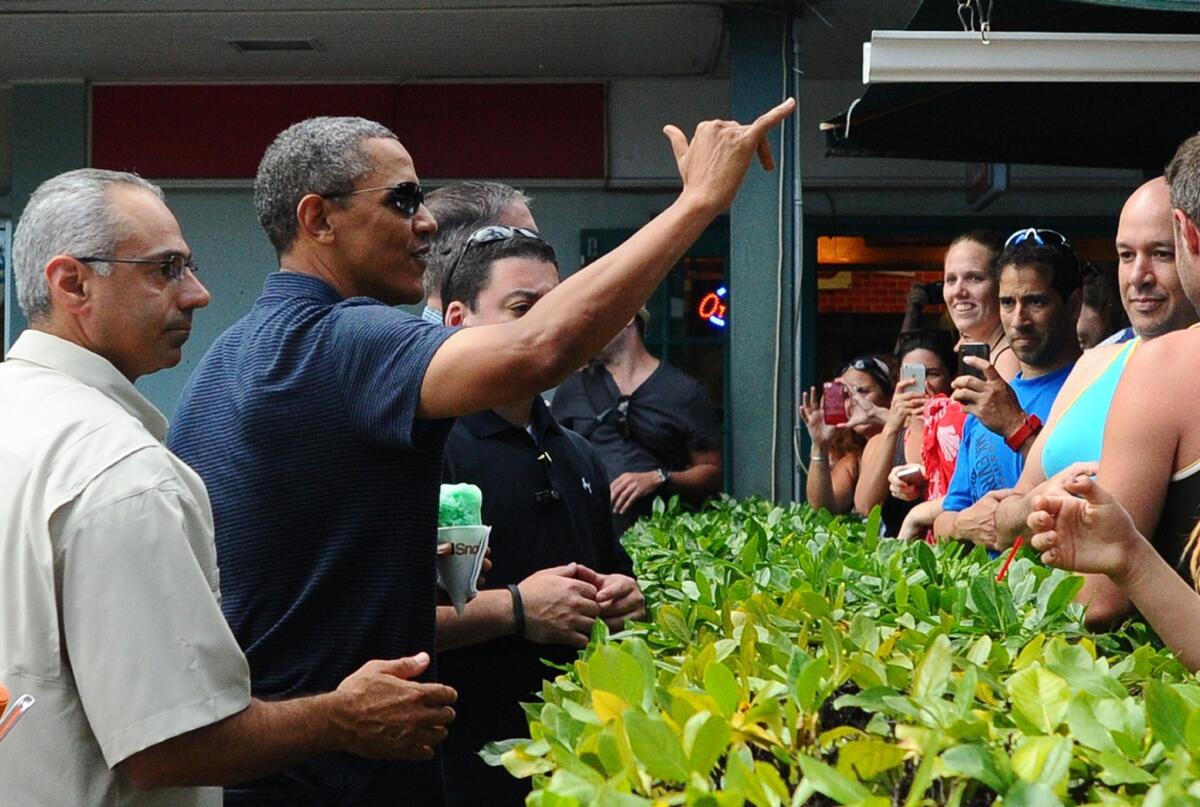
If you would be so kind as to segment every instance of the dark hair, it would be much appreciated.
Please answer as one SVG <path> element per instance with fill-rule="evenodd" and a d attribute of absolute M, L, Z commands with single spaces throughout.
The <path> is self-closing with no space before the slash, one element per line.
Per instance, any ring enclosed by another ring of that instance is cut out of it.
<path fill-rule="evenodd" d="M 953 374 L 956 366 L 956 358 L 954 350 L 954 340 L 949 332 L 941 329 L 921 329 L 901 332 L 898 337 L 896 355 L 897 360 L 902 360 L 905 355 L 914 350 L 923 349 L 935 354 L 943 364 L 947 371 Z"/>
<path fill-rule="evenodd" d="M 467 305 L 472 311 L 476 310 L 479 295 L 490 283 L 493 265 L 497 262 L 509 258 L 527 258 L 553 265 L 557 271 L 556 255 L 552 246 L 543 240 L 518 236 L 481 244 L 467 245 L 456 253 L 459 261 L 454 267 L 448 283 L 441 288 L 443 310 L 453 301 L 460 301 Z"/>
<path fill-rule="evenodd" d="M 1066 244 L 1038 244 L 1031 239 L 1027 239 L 1004 249 L 997 261 L 997 266 L 1002 270 L 1009 266 L 1032 267 L 1050 276 L 1051 285 L 1065 304 L 1073 293 L 1082 287 L 1082 274 L 1080 261 L 1073 248 Z"/>
<path fill-rule="evenodd" d="M 1084 265 L 1082 273 L 1082 291 L 1083 303 L 1098 312 L 1105 334 L 1112 334 L 1130 325 L 1129 319 L 1121 303 L 1119 284 L 1115 272 L 1105 270 L 1102 266 L 1089 262 Z"/>
<path fill-rule="evenodd" d="M 999 275 L 999 266 L 996 261 L 1004 249 L 1004 238 L 1000 233 L 989 230 L 979 229 L 966 232 L 956 237 L 949 245 L 947 252 L 958 244 L 965 242 L 971 242 L 983 247 L 989 256 L 989 268 L 994 279 Z"/>
<path fill-rule="evenodd" d="M 892 379 L 892 368 L 884 358 L 869 354 L 864 354 L 853 358 L 846 363 L 838 375 L 842 375 L 847 371 L 851 369 L 866 373 L 874 379 L 880 386 L 884 396 L 890 398 L 894 390 L 894 383 Z"/>
<path fill-rule="evenodd" d="M 1178 148 L 1165 170 L 1165 178 L 1169 186 L 1171 203 L 1173 207 L 1181 210 L 1196 223 L 1200 224 L 1200 134 L 1196 134 L 1184 141 Z"/>
<path fill-rule="evenodd" d="M 426 267 L 422 280 L 426 296 L 440 291 L 446 274 L 468 236 L 480 228 L 497 223 L 505 209 L 515 203 L 528 204 L 531 200 L 523 192 L 503 183 L 484 181 L 465 181 L 446 185 L 429 192 L 424 199 L 426 207 L 437 222 L 439 228 L 428 240 L 429 246 Z"/>

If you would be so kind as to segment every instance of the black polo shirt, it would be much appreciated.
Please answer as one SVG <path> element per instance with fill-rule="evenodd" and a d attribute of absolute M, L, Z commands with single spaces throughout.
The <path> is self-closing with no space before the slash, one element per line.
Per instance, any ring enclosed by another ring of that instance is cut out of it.
<path fill-rule="evenodd" d="M 557 425 L 540 396 L 533 403 L 530 431 L 513 425 L 492 411 L 461 417 L 446 443 L 444 482 L 472 482 L 483 490 L 483 522 L 491 525 L 492 568 L 484 586 L 499 589 L 546 568 L 577 561 L 599 572 L 632 574 L 631 562 L 613 533 L 608 479 L 598 455 L 582 437 Z M 444 744 L 448 805 L 523 805 L 530 781 L 514 779 L 502 768 L 488 768 L 477 755 L 485 742 L 529 735 L 521 702 L 533 702 L 543 680 L 557 673 L 539 661 L 544 658 L 563 664 L 574 660 L 578 652 L 568 647 L 537 644 L 514 637 L 505 637 L 438 655 L 439 680 L 458 689 L 457 717 Z"/>
<path fill-rule="evenodd" d="M 566 428 L 588 435 L 589 442 L 598 451 L 611 478 L 615 479 L 626 472 L 643 472 L 663 468 L 673 472 L 690 468 L 692 452 L 716 449 L 722 446 L 721 424 L 710 397 L 701 383 L 664 361 L 629 395 L 626 430 L 622 430 L 619 418 L 612 411 L 601 421 L 596 417 L 619 403 L 620 391 L 604 365 L 597 362 L 568 378 L 556 391 L 552 404 L 554 417 Z M 637 518 L 650 514 L 654 493 L 634 502 L 627 514 L 615 518 L 616 529 L 622 534 Z M 591 375 L 600 382 L 594 387 L 596 400 L 589 396 L 585 374 Z"/>

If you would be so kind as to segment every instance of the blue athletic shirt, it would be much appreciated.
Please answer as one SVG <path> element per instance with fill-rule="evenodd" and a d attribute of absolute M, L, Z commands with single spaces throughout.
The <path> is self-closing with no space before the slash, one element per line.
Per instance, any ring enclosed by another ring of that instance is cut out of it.
<path fill-rule="evenodd" d="M 269 276 L 251 311 L 216 340 L 187 384 L 167 444 L 203 477 L 213 505 L 223 610 L 250 664 L 253 695 L 271 700 L 330 691 L 369 659 L 390 659 L 435 650 L 435 544 L 443 448 L 452 421 L 417 421 L 420 387 L 431 357 L 452 331 L 365 297 L 344 299 L 326 282 L 306 274 L 279 272 Z M 369 760 L 341 753 L 319 756 L 272 778 L 227 789 L 226 803 L 441 804 L 441 765 Z"/>
<path fill-rule="evenodd" d="M 991 432 L 971 414 L 966 419 L 956 467 L 943 503 L 945 511 L 959 512 L 968 508 L 990 491 L 1013 487 L 1019 479 L 1024 463 L 1022 453 L 1013 451 L 1004 443 L 1004 437 Z M 1048 418 L 1054 400 L 1073 367 L 1073 363 L 1057 371 L 1026 381 L 1020 374 L 1010 383 L 1023 410 L 1028 414 L 1035 414 L 1044 421 Z"/>
<path fill-rule="evenodd" d="M 1100 459 L 1106 421 L 1118 383 L 1128 361 L 1141 340 L 1137 339 L 1123 344 L 1101 371 L 1064 409 L 1053 429 L 1046 439 L 1042 452 L 1042 463 L 1044 475 L 1049 478 L 1075 462 L 1096 461 Z"/>

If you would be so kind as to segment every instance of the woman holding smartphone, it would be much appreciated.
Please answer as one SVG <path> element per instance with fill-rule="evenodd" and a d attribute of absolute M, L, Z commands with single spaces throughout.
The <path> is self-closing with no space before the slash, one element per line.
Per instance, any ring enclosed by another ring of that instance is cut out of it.
<path fill-rule="evenodd" d="M 852 508 L 863 448 L 869 438 L 878 433 L 884 426 L 893 389 L 890 368 L 876 356 L 864 355 L 850 361 L 832 384 L 839 384 L 828 397 L 819 396 L 815 387 L 802 394 L 800 413 L 812 441 L 812 447 L 807 475 L 806 496 L 808 503 L 815 508 L 824 508 L 835 514 L 849 513 Z M 828 411 L 824 408 L 828 403 L 832 408 Z"/>
<path fill-rule="evenodd" d="M 943 296 L 949 316 L 960 335 L 956 350 L 963 344 L 971 342 L 988 344 L 991 362 L 1004 381 L 1011 381 L 1019 371 L 1019 363 L 1006 338 L 1000 320 L 998 297 L 998 268 L 995 263 L 1003 247 L 1003 241 L 999 235 L 983 231 L 972 231 L 959 236 L 951 244 L 945 256 L 943 274 L 944 281 Z"/>
<path fill-rule="evenodd" d="M 925 477 L 922 468 L 922 452 L 925 440 L 922 413 L 927 401 L 934 396 L 948 396 L 953 375 L 954 359 L 951 336 L 946 331 L 920 330 L 900 334 L 901 375 L 886 421 L 881 431 L 868 441 L 862 455 L 861 470 L 854 494 L 855 511 L 866 515 L 875 505 L 882 505 L 886 535 L 896 535 L 906 514 L 916 504 L 890 495 L 889 476 L 896 468 L 901 479 L 919 489 L 924 489 Z"/>

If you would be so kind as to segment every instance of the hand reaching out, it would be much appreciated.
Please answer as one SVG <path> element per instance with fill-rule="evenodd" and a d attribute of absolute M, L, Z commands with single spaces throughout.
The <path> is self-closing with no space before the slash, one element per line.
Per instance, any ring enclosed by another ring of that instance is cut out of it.
<path fill-rule="evenodd" d="M 1081 573 L 1105 574 L 1118 579 L 1127 576 L 1134 549 L 1146 540 L 1137 530 L 1129 514 L 1092 476 L 1098 471 L 1097 463 L 1078 463 L 1069 467 L 1054 478 L 1061 491 L 1034 496 L 1028 526 L 1035 531 L 1030 542 L 1046 564 Z"/>
<path fill-rule="evenodd" d="M 795 100 L 790 98 L 747 125 L 729 121 L 706 121 L 699 124 L 690 142 L 681 130 L 671 124 L 662 130 L 670 142 L 684 186 L 682 195 L 695 197 L 716 214 L 729 207 L 747 172 L 751 161 L 756 153 L 766 170 L 773 170 L 774 162 L 767 135 L 792 113 L 795 107 Z"/>

